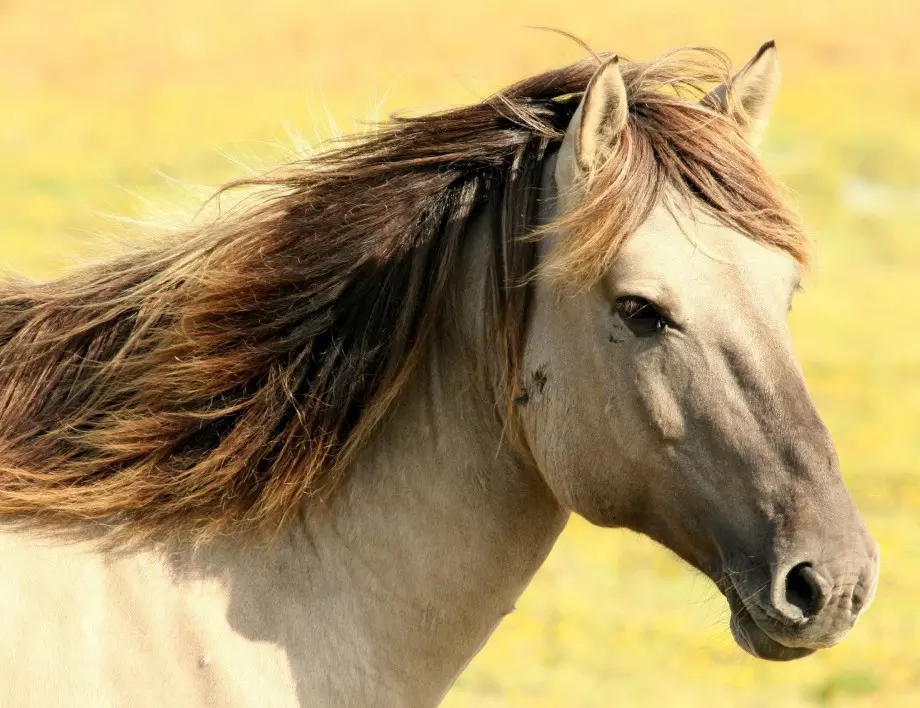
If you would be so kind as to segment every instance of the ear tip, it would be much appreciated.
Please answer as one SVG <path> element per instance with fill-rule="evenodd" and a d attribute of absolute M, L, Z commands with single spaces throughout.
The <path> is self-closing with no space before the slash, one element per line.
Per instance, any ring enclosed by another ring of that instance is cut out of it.
<path fill-rule="evenodd" d="M 758 67 L 757 71 L 765 71 L 776 74 L 779 70 L 779 59 L 775 40 L 771 39 L 761 45 L 761 46 L 746 66 L 746 68 Z"/>
<path fill-rule="evenodd" d="M 612 82 L 616 85 L 623 85 L 623 80 L 622 71 L 619 62 L 619 55 L 614 55 L 606 60 L 597 71 L 597 75 L 601 81 L 607 83 Z"/>

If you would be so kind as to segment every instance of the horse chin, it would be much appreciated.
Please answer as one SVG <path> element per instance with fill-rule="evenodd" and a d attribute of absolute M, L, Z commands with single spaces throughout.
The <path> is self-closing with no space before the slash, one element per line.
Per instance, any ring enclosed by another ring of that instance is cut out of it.
<path fill-rule="evenodd" d="M 757 658 L 773 661 L 789 661 L 807 656 L 814 653 L 815 649 L 784 646 L 772 638 L 759 626 L 747 610 L 743 607 L 732 610 L 730 625 L 732 634 L 737 644 L 748 653 Z"/>

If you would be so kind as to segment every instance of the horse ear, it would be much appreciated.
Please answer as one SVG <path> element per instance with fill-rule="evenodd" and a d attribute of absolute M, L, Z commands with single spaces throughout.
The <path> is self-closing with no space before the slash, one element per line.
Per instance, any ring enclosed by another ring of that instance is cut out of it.
<path fill-rule="evenodd" d="M 590 81 L 577 111 L 573 118 L 575 130 L 575 149 L 578 166 L 584 172 L 589 174 L 601 166 L 611 152 L 626 125 L 628 117 L 628 105 L 626 89 L 620 69 L 618 56 L 614 56 L 599 68 Z"/>
<path fill-rule="evenodd" d="M 762 45 L 751 60 L 737 73 L 733 76 L 729 83 L 720 85 L 704 97 L 703 103 L 726 114 L 738 123 L 747 134 L 750 142 L 755 145 L 760 142 L 769 119 L 770 112 L 778 90 L 780 81 L 780 70 L 775 42 L 771 40 Z"/>

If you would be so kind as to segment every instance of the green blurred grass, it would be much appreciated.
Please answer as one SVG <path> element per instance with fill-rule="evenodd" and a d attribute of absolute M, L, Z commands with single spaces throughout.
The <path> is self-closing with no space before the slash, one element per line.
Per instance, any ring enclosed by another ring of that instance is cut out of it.
<path fill-rule="evenodd" d="M 189 203 L 158 171 L 190 183 L 216 184 L 241 173 L 221 152 L 249 161 L 280 158 L 287 123 L 310 135 L 325 105 L 344 124 L 366 117 L 385 94 L 384 111 L 472 101 L 507 82 L 580 56 L 580 50 L 560 38 L 523 29 L 526 24 L 565 27 L 601 48 L 642 59 L 686 43 L 718 46 L 741 62 L 767 37 L 778 39 L 786 81 L 764 155 L 791 188 L 819 243 L 818 263 L 791 317 L 797 344 L 812 392 L 837 441 L 845 476 L 882 548 L 882 579 L 875 604 L 843 645 L 789 665 L 771 665 L 745 657 L 729 638 L 725 605 L 710 586 L 652 543 L 627 533 L 600 531 L 574 520 L 532 586 L 450 693 L 447 706 L 591 706 L 659 704 L 683 706 L 903 706 L 920 701 L 920 627 L 915 606 L 920 592 L 920 434 L 920 129 L 920 51 L 914 37 L 920 22 L 920 3 L 777 0 L 767 3 L 655 1 L 619 3 L 590 0 L 571 6 L 546 0 L 449 4 L 360 0 L 328 2 L 209 0 L 0 1 L 0 264 L 44 278 L 115 248 L 102 234 L 124 228 L 104 214 L 146 215 L 150 208 L 137 194 L 158 204 Z"/>

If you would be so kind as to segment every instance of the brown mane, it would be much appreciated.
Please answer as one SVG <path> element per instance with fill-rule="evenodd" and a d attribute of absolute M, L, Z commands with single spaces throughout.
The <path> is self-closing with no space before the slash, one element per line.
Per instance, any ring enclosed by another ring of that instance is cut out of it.
<path fill-rule="evenodd" d="M 0 517 L 38 520 L 53 527 L 86 520 L 107 524 L 124 538 L 204 537 L 236 528 L 276 528 L 310 498 L 330 491 L 400 392 L 440 311 L 470 216 L 487 203 L 497 205 L 491 268 L 493 335 L 505 358 L 500 364 L 503 391 L 511 396 L 523 331 L 526 287 L 520 287 L 535 266 L 532 239 L 537 189 L 545 157 L 559 142 L 597 63 L 585 61 L 522 81 L 482 103 L 433 115 L 393 119 L 370 138 L 353 140 L 263 178 L 237 183 L 261 190 L 236 212 L 188 231 L 176 241 L 45 283 L 9 282 L 0 286 Z M 622 63 L 630 104 L 629 128 L 609 166 L 598 175 L 582 208 L 563 217 L 567 232 L 548 268 L 580 283 L 602 274 L 621 244 L 668 188 L 754 239 L 779 247 L 805 261 L 805 240 L 779 189 L 729 120 L 698 103 L 706 84 L 728 78 L 728 63 L 715 52 L 671 54 L 651 63 Z"/>

